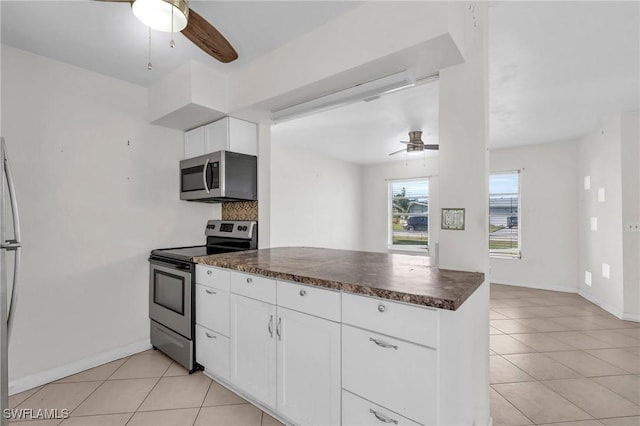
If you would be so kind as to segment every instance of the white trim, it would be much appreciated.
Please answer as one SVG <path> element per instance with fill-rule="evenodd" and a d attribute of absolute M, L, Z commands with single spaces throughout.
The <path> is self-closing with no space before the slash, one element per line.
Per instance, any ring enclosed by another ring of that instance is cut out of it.
<path fill-rule="evenodd" d="M 508 285 L 520 287 L 524 287 L 534 289 L 555 291 L 569 293 L 578 293 L 578 288 L 573 288 L 565 287 L 540 283 L 529 283 L 515 282 L 507 280 L 501 280 L 497 281 L 490 278 L 488 279 L 491 283 L 504 285 Z"/>
<path fill-rule="evenodd" d="M 578 292 L 579 295 L 603 309 L 620 319 L 623 319 L 624 314 L 622 310 L 617 309 L 609 304 L 603 302 L 597 298 L 590 294 L 584 290 L 580 289 Z"/>
<path fill-rule="evenodd" d="M 640 314 L 624 313 L 623 314 L 621 319 L 623 320 L 636 322 L 640 322 Z"/>
<path fill-rule="evenodd" d="M 152 348 L 149 338 L 121 347 L 87 358 L 47 370 L 28 376 L 13 380 L 9 384 L 9 396 L 41 385 L 46 384 L 100 365 L 138 353 Z"/>

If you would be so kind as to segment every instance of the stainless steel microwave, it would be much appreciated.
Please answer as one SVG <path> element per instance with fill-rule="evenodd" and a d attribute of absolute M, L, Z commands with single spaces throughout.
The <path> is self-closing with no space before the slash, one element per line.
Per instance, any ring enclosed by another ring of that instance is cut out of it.
<path fill-rule="evenodd" d="M 184 200 L 214 203 L 228 201 L 257 200 L 257 157 L 228 151 L 219 151 L 208 154 L 180 161 L 180 199 Z"/>

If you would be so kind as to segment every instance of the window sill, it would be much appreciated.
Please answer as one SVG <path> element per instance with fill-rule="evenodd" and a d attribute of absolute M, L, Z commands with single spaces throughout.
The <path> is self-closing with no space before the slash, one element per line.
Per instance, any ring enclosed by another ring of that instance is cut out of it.
<path fill-rule="evenodd" d="M 490 253 L 490 258 L 493 259 L 498 259 L 515 260 L 519 260 L 523 259 L 521 254 L 515 255 L 504 254 L 494 253 Z"/>

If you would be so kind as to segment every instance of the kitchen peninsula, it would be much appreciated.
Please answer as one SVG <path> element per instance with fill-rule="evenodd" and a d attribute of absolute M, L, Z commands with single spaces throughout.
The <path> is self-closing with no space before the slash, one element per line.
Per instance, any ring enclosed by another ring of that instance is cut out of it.
<path fill-rule="evenodd" d="M 472 424 L 474 405 L 472 390 L 476 372 L 471 368 L 475 338 L 473 323 L 488 320 L 483 298 L 487 295 L 479 290 L 484 282 L 484 274 L 440 269 L 428 257 L 301 247 L 284 247 L 196 257 L 196 361 L 205 367 L 205 373 L 287 423 L 298 424 L 371 424 L 375 422 L 414 425 Z"/>

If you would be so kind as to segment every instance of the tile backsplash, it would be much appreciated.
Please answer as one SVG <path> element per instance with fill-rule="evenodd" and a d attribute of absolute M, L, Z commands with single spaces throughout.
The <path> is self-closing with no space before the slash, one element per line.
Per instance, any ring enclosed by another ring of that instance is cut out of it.
<path fill-rule="evenodd" d="M 258 221 L 258 201 L 241 201 L 239 202 L 224 202 L 222 205 L 222 220 L 239 220 Z"/>

